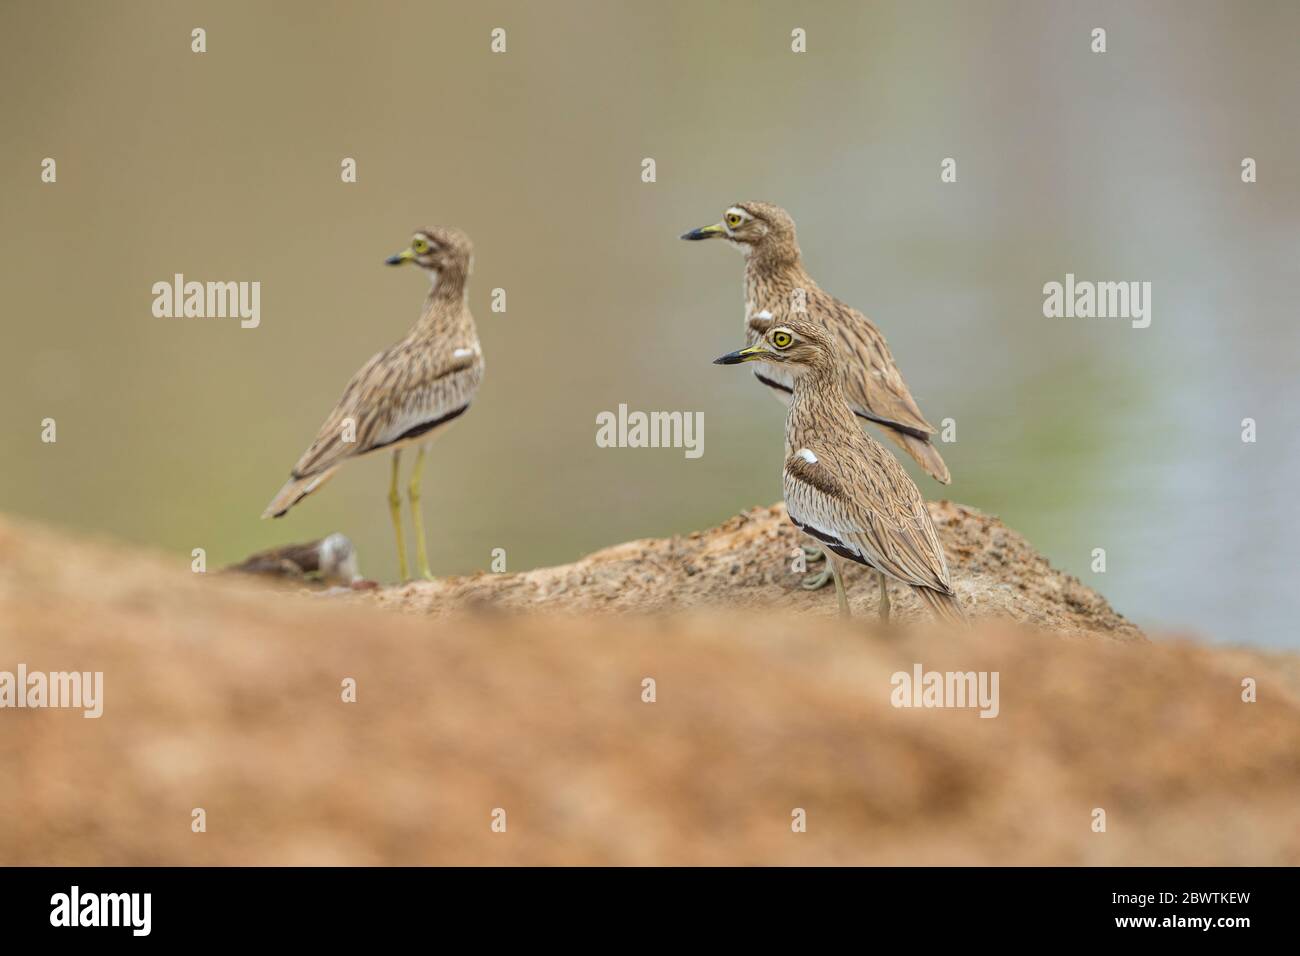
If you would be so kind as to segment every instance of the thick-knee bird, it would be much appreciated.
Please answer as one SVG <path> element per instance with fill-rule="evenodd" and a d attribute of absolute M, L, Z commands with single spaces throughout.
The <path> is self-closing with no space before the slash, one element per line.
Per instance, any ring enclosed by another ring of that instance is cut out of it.
<path fill-rule="evenodd" d="M 397 542 L 401 579 L 409 578 L 399 488 L 401 449 L 415 445 L 419 448 L 408 488 L 420 575 L 432 579 L 419 497 L 428 441 L 468 410 L 480 383 L 485 366 L 474 321 L 467 304 L 467 284 L 473 248 L 466 234 L 449 226 L 417 230 L 406 250 L 386 260 L 389 265 L 415 264 L 428 276 L 431 286 L 416 324 L 401 341 L 372 357 L 350 380 L 340 399 L 290 473 L 290 477 L 265 510 L 263 517 L 280 517 L 303 498 L 317 490 L 347 461 L 383 450 L 393 453 L 388 502 Z"/>
<path fill-rule="evenodd" d="M 762 324 L 756 343 L 715 360 L 717 364 L 764 363 L 779 367 L 791 384 L 791 398 L 785 426 L 786 459 L 783 470 L 783 493 L 791 522 L 826 549 L 843 615 L 849 613 L 841 572 L 842 561 L 851 560 L 876 570 L 879 585 L 881 618 L 889 619 L 888 578 L 910 586 L 939 618 L 955 623 L 965 620 L 950 579 L 945 555 L 920 491 L 896 458 L 861 429 L 845 388 L 841 356 L 831 335 L 817 324 L 788 321 L 778 325 Z"/>

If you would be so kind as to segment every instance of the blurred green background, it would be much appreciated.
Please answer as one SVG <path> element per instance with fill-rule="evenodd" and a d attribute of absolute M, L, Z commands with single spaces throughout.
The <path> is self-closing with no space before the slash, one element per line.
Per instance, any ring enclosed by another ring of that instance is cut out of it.
<path fill-rule="evenodd" d="M 742 342 L 741 258 L 721 244 L 684 244 L 675 238 L 740 199 L 768 199 L 792 211 L 809 269 L 823 286 L 877 321 L 929 420 L 957 419 L 957 443 L 942 448 L 956 480 L 945 490 L 912 470 L 927 497 L 950 497 L 995 513 L 1145 626 L 1191 629 L 1210 639 L 1297 647 L 1295 501 L 1300 191 L 1300 5 L 1293 3 L 597 3 L 84 3 L 5 1 L 0 14 L 0 199 L 4 302 L 1 509 L 188 553 L 205 546 L 212 567 L 267 546 L 343 530 L 358 544 L 365 573 L 387 579 L 397 571 L 386 505 L 387 455 L 356 462 L 278 523 L 257 519 L 357 366 L 406 332 L 422 304 L 423 278 L 382 264 L 420 224 L 458 224 L 478 248 L 470 296 L 488 363 L 473 411 L 434 445 L 425 490 L 434 570 L 445 575 L 488 568 L 492 548 L 506 548 L 510 571 L 568 560 L 612 542 L 700 529 L 780 496 L 781 408 L 746 375 L 708 364 Z M 1082 279 L 1152 281 L 1153 325 L 1136 331 L 1123 320 L 1043 318 L 1041 286 L 1070 272 Z M 262 282 L 262 327 L 243 331 L 235 320 L 154 319 L 150 287 L 179 271 L 189 279 Z M 706 453 L 595 447 L 595 415 L 618 407 L 704 412 Z M 1240 182 L 1242 157 L 1259 161 L 1259 183 Z M 489 53 L 489 31 L 506 28 L 508 53 Z M 358 160 L 359 183 L 339 182 L 342 158 Z M 40 161 L 57 159 L 58 184 L 40 183 Z M 38 440 L 45 416 L 58 420 L 58 444 Z M 957 159 L 958 183 L 940 183 L 940 161 Z M 1241 443 L 1240 420 L 1258 420 L 1258 443 Z M 1105 55 L 1089 52 L 1095 26 L 1109 31 Z M 202 26 L 209 52 L 190 53 L 190 29 Z M 508 312 L 489 311 L 492 288 L 507 289 Z M 807 30 L 808 53 L 789 52 L 794 27 Z M 657 160 L 657 183 L 640 182 L 642 158 Z M 1094 547 L 1107 550 L 1106 574 L 1089 570 Z"/>

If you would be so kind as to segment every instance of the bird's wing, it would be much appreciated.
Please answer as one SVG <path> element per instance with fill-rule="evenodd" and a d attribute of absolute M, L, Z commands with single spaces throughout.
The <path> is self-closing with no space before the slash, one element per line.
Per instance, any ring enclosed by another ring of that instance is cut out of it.
<path fill-rule="evenodd" d="M 839 553 L 869 565 L 902 582 L 947 593 L 952 592 L 945 554 L 920 493 L 897 460 L 873 439 L 858 433 L 863 442 L 851 441 L 844 446 L 819 443 L 814 447 L 792 449 L 785 465 L 783 484 L 788 513 L 795 523 L 812 536 L 837 547 Z"/>
<path fill-rule="evenodd" d="M 822 292 L 826 300 L 818 305 L 830 319 L 826 325 L 835 332 L 844 348 L 855 361 L 845 362 L 845 388 L 847 396 L 856 413 L 887 425 L 894 424 L 917 433 L 916 437 L 923 439 L 936 431 L 925 418 L 907 387 L 882 334 L 864 314 Z"/>
<path fill-rule="evenodd" d="M 348 459 L 372 452 L 400 440 L 429 430 L 464 411 L 474 396 L 483 368 L 478 347 L 430 350 L 402 343 L 372 357 L 352 378 L 335 408 L 322 425 L 316 437 L 294 467 L 292 478 L 303 478 L 322 473 Z"/>

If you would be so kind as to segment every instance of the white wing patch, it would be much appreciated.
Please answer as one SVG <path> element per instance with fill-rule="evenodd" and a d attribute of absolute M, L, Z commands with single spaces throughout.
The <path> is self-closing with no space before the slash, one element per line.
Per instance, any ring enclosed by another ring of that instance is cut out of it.
<path fill-rule="evenodd" d="M 807 462 L 813 464 L 818 463 L 818 459 L 814 453 L 810 449 L 802 448 L 796 453 Z"/>

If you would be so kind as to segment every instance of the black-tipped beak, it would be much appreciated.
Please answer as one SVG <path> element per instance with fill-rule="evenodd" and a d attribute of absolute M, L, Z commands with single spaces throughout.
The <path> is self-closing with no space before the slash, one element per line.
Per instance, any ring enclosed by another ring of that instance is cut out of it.
<path fill-rule="evenodd" d="M 761 359 L 769 354 L 765 349 L 757 345 L 728 353 L 714 360 L 713 364 L 720 365 L 733 365 Z"/>
<path fill-rule="evenodd" d="M 388 257 L 385 261 L 386 265 L 395 266 L 401 265 L 415 257 L 413 253 L 409 248 L 400 253 Z"/>
<path fill-rule="evenodd" d="M 720 223 L 695 229 L 683 234 L 679 237 L 684 240 L 695 241 L 719 237 L 725 235 L 725 230 Z"/>

